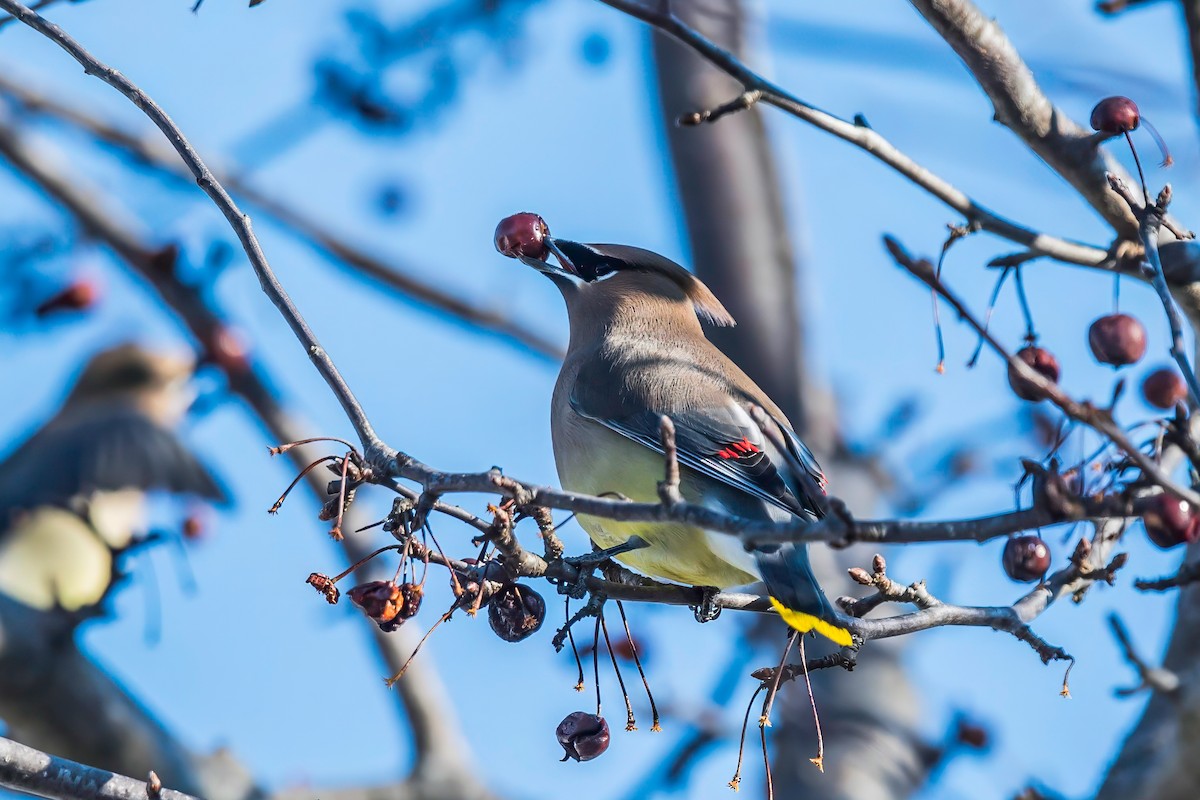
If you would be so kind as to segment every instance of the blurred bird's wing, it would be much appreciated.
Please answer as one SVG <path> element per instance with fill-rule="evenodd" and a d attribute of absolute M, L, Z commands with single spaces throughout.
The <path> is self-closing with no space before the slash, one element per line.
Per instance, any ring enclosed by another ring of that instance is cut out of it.
<path fill-rule="evenodd" d="M 685 407 L 663 408 L 628 383 L 613 382 L 611 364 L 599 359 L 583 367 L 569 397 L 574 410 L 582 416 L 599 423 L 659 453 L 663 453 L 660 429 L 661 416 L 668 415 L 674 424 L 679 463 L 794 514 L 814 518 L 821 516 L 820 505 L 812 493 L 823 490 L 824 478 L 813 454 L 787 425 L 772 417 L 789 452 L 782 453 L 756 424 L 747 407 L 734 394 L 716 391 L 703 393 Z M 807 475 L 795 475 L 792 464 L 800 465 Z"/>
<path fill-rule="evenodd" d="M 160 426 L 136 409 L 124 404 L 85 407 L 58 416 L 15 450 L 0 466 L 0 526 L 5 525 L 14 511 L 46 505 L 65 506 L 75 497 L 99 491 L 115 491 L 123 489 L 156 489 L 182 494 L 189 494 L 225 503 L 229 494 L 174 433 Z"/>

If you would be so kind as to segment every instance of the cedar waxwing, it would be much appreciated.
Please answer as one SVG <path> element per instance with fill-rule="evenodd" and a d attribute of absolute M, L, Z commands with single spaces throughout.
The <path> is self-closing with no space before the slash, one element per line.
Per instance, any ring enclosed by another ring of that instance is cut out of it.
<path fill-rule="evenodd" d="M 824 492 L 825 480 L 811 451 L 799 440 L 782 412 L 743 371 L 705 338 L 700 321 L 730 327 L 735 321 L 708 288 L 683 267 L 653 252 L 629 246 L 579 243 L 549 237 L 540 219 L 547 249 L 556 256 L 560 266 L 521 252 L 497 233 L 500 250 L 538 269 L 555 283 L 566 301 L 570 324 L 569 346 L 552 398 L 552 438 L 559 479 L 565 489 L 597 495 L 616 491 L 636 501 L 655 501 L 664 466 L 659 422 L 664 414 L 673 421 L 681 473 L 680 491 L 686 500 L 749 519 L 785 520 L 798 516 L 816 520 L 821 514 L 816 494 Z M 678 523 L 621 522 L 579 514 L 578 521 L 600 548 L 617 547 L 636 534 L 647 545 L 615 557 L 643 574 L 691 585 L 722 588 L 763 581 L 774 607 L 791 627 L 802 632 L 815 630 L 842 646 L 852 642 L 814 577 L 805 544 L 785 544 L 746 551 L 738 537 Z M 750 416 L 752 405 L 763 409 L 787 452 L 781 452 Z"/>
<path fill-rule="evenodd" d="M 127 343 L 99 353 L 86 365 L 57 414 L 0 463 L 0 592 L 42 610 L 58 607 L 73 611 L 100 602 L 114 578 L 114 552 L 126 547 L 146 527 L 144 490 L 161 490 L 223 501 L 226 492 L 173 432 L 194 398 L 190 380 L 194 365 L 190 359 L 154 353 Z"/>

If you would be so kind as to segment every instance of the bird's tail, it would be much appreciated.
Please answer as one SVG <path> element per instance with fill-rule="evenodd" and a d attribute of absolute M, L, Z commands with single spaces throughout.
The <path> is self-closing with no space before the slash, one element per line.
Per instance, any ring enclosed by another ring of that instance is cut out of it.
<path fill-rule="evenodd" d="M 772 605 L 790 627 L 803 633 L 815 631 L 841 646 L 850 646 L 852 642 L 850 631 L 836 623 L 837 616 L 833 610 L 813 574 L 805 544 L 786 544 L 773 549 L 756 551 L 756 559 Z"/>

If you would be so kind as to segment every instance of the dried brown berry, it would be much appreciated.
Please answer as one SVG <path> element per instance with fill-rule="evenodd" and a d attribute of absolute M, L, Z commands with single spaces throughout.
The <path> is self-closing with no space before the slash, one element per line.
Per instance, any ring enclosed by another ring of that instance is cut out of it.
<path fill-rule="evenodd" d="M 376 580 L 356 586 L 347 593 L 351 601 L 361 609 L 367 617 L 377 622 L 383 630 L 393 630 L 396 626 L 391 624 L 400 613 L 404 601 L 400 587 L 391 581 L 380 581 Z"/>
<path fill-rule="evenodd" d="M 1093 109 L 1090 120 L 1091 126 L 1094 130 L 1112 134 L 1120 134 L 1135 130 L 1140 122 L 1140 113 L 1136 104 L 1129 97 L 1119 96 L 1112 96 L 1101 100 Z"/>
<path fill-rule="evenodd" d="M 1096 319 L 1089 328 L 1088 340 L 1092 353 L 1099 362 L 1119 367 L 1135 363 L 1143 357 L 1146 351 L 1147 343 L 1146 329 L 1138 319 L 1126 314 L 1109 314 Z"/>
<path fill-rule="evenodd" d="M 1060 375 L 1059 365 L 1056 358 L 1049 351 L 1035 345 L 1028 345 L 1016 353 L 1016 357 L 1052 383 L 1056 383 Z M 1008 378 L 1011 388 L 1017 396 L 1026 401 L 1036 402 L 1044 399 L 1048 396 L 1044 390 L 1020 374 L 1010 365 L 1008 371 Z"/>
<path fill-rule="evenodd" d="M 1010 538 L 1006 543 L 1002 558 L 1003 569 L 1012 580 L 1023 582 L 1039 581 L 1048 571 L 1051 561 L 1051 555 L 1048 547 L 1040 537 L 1032 535 L 1026 535 Z"/>
<path fill-rule="evenodd" d="M 545 240 L 549 235 L 549 229 L 545 222 L 538 214 L 523 212 L 502 219 L 495 230 L 494 241 L 496 249 L 502 254 L 512 258 L 517 258 L 522 256 L 543 260 L 547 258 L 549 250 Z"/>
<path fill-rule="evenodd" d="M 1151 541 L 1160 548 L 1167 549 L 1180 544 L 1190 544 L 1200 539 L 1200 516 L 1190 504 L 1173 496 L 1163 493 L 1153 498 L 1151 508 L 1143 514 L 1143 520 L 1147 534 Z"/>
<path fill-rule="evenodd" d="M 1142 394 L 1147 403 L 1159 409 L 1168 410 L 1174 408 L 1177 403 L 1187 398 L 1188 390 L 1185 381 L 1175 369 L 1168 367 L 1157 369 L 1146 377 L 1142 385 Z"/>
<path fill-rule="evenodd" d="M 966 747 L 977 750 L 983 750 L 989 746 L 991 738 L 987 729 L 982 726 L 969 721 L 963 718 L 959 718 L 956 723 L 954 736 L 956 742 Z"/>
<path fill-rule="evenodd" d="M 83 311 L 88 309 L 95 305 L 99 296 L 98 288 L 93 282 L 81 279 L 73 282 L 41 303 L 35 310 L 36 317 L 42 318 L 58 312 Z"/>
<path fill-rule="evenodd" d="M 328 603 L 332 604 L 336 604 L 340 597 L 340 593 L 332 579 L 325 575 L 315 572 L 310 574 L 306 582 L 313 587 L 324 596 Z"/>
<path fill-rule="evenodd" d="M 407 619 L 411 618 L 417 614 L 420 608 L 423 597 L 423 585 L 406 582 L 400 585 L 400 590 L 403 602 L 399 614 L 403 619 Z"/>
<path fill-rule="evenodd" d="M 596 758 L 607 750 L 611 739 L 608 725 L 604 717 L 581 711 L 568 714 L 557 727 L 556 734 L 558 741 L 565 751 L 563 760 L 587 761 Z"/>
<path fill-rule="evenodd" d="M 499 637 L 509 642 L 518 642 L 527 638 L 540 628 L 545 617 L 546 608 L 543 598 L 535 591 L 526 585 L 514 583 L 505 586 L 491 596 L 488 608 L 488 617 L 490 626 Z"/>

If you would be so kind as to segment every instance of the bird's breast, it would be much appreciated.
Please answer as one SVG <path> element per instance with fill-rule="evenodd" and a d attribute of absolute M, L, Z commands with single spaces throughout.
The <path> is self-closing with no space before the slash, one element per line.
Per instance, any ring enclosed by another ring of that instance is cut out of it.
<path fill-rule="evenodd" d="M 577 519 L 594 543 L 603 548 L 617 546 L 635 534 L 649 543 L 648 547 L 617 556 L 622 563 L 646 575 L 690 585 L 725 587 L 743 585 L 759 580 L 753 557 L 744 551 L 736 538 L 682 523 L 623 522 L 580 514 Z M 555 457 L 560 481 L 565 490 L 595 495 L 614 492 L 638 502 L 658 502 L 657 482 L 663 478 L 665 462 L 663 456 L 595 422 L 582 417 L 568 407 L 556 409 L 553 431 Z M 686 468 L 682 489 L 686 498 L 694 502 L 706 503 L 705 480 Z"/>

